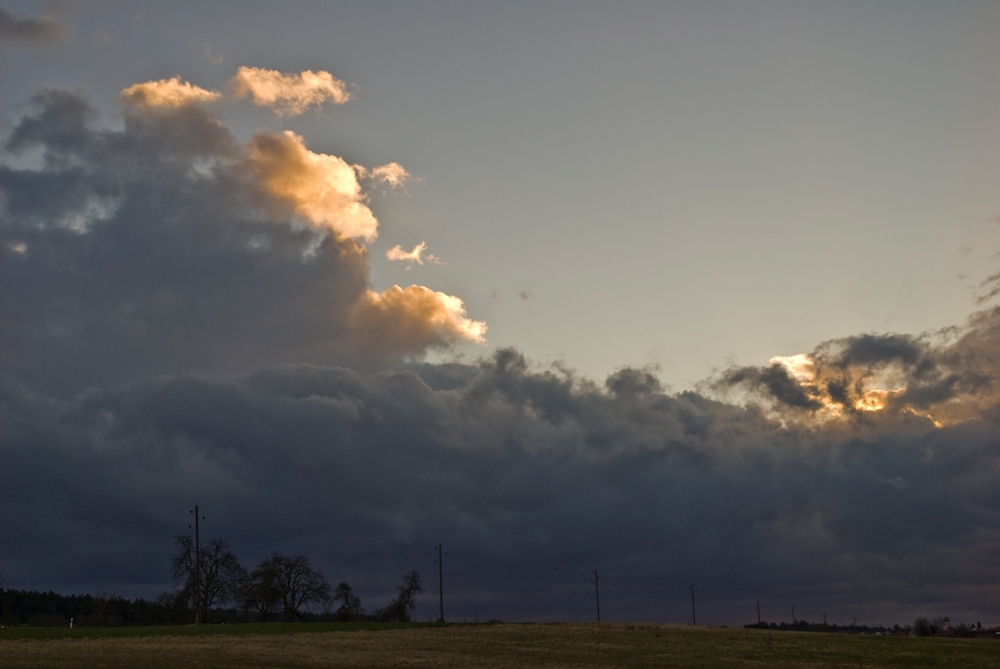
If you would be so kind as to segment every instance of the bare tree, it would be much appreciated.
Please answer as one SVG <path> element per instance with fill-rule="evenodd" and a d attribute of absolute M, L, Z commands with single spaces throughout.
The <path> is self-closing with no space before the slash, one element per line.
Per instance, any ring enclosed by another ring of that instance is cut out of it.
<path fill-rule="evenodd" d="M 237 598 L 240 584 L 244 579 L 246 573 L 227 543 L 221 538 L 209 540 L 200 550 L 200 560 L 196 553 L 194 539 L 186 534 L 175 537 L 176 552 L 173 562 L 172 572 L 177 585 L 183 584 L 178 594 L 180 599 L 194 607 L 199 620 L 205 621 L 209 608 Z"/>
<path fill-rule="evenodd" d="M 353 588 L 347 582 L 340 582 L 334 593 L 332 600 L 334 603 L 341 602 L 335 614 L 342 620 L 347 621 L 360 618 L 364 615 L 364 610 L 361 605 L 361 599 L 353 593 Z"/>
<path fill-rule="evenodd" d="M 248 615 L 252 609 L 258 616 L 259 620 L 264 621 L 277 609 L 280 598 L 277 587 L 277 579 L 273 577 L 273 570 L 266 560 L 250 573 L 245 574 L 240 583 L 239 594 L 239 604 Z"/>
<path fill-rule="evenodd" d="M 251 576 L 251 581 L 258 580 L 261 591 L 265 596 L 273 596 L 282 608 L 285 620 L 290 622 L 298 616 L 302 607 L 314 604 L 328 605 L 331 601 L 330 586 L 322 574 L 313 569 L 309 560 L 303 555 L 289 557 L 276 553 L 260 563 Z"/>
<path fill-rule="evenodd" d="M 375 613 L 378 618 L 385 621 L 409 622 L 411 618 L 410 614 L 416 607 L 415 596 L 424 591 L 418 570 L 412 570 L 403 575 L 403 584 L 397 588 L 397 597 L 390 601 L 386 606 Z"/>

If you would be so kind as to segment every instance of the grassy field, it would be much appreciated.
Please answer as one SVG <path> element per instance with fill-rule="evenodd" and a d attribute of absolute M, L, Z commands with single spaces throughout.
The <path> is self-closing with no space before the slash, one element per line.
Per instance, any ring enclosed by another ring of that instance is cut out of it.
<path fill-rule="evenodd" d="M 164 667 L 250 668 L 255 667 L 376 667 L 479 668 L 510 667 L 616 667 L 703 668 L 786 667 L 822 668 L 925 667 L 983 668 L 1000 667 L 1000 642 L 994 640 L 905 638 L 631 624 L 523 624 L 477 625 L 251 624 L 245 625 L 91 629 L 0 628 L 0 667 L 7 669 L 35 667 Z"/>

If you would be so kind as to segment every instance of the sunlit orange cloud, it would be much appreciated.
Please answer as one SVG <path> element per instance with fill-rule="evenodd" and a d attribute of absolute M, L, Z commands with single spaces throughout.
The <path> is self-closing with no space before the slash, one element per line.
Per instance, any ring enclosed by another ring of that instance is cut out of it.
<path fill-rule="evenodd" d="M 422 265 L 426 262 L 433 264 L 441 264 L 440 260 L 432 254 L 423 255 L 427 245 L 423 241 L 418 244 L 410 251 L 406 251 L 398 244 L 394 247 L 386 251 L 386 256 L 389 260 L 407 262 L 412 266 L 414 264 Z"/>
<path fill-rule="evenodd" d="M 255 104 L 272 108 L 278 115 L 296 115 L 302 113 L 312 106 L 317 106 L 327 102 L 342 104 L 353 98 L 345 82 L 334 77 L 329 72 L 308 70 L 297 74 L 285 74 L 275 70 L 242 66 L 234 77 L 228 82 L 228 86 L 237 97 L 250 97 Z"/>
<path fill-rule="evenodd" d="M 460 298 L 417 285 L 404 288 L 395 285 L 379 293 L 370 290 L 352 309 L 352 325 L 359 336 L 359 345 L 373 352 L 418 353 L 430 347 L 451 345 L 463 340 L 481 344 L 485 342 L 486 323 L 467 318 L 463 302 Z"/>
<path fill-rule="evenodd" d="M 337 156 L 315 153 L 307 148 L 302 137 L 290 131 L 278 134 L 266 132 L 257 133 L 250 141 L 248 155 L 250 167 L 265 188 L 273 195 L 290 204 L 295 213 L 314 225 L 328 228 L 344 238 L 359 238 L 369 242 L 377 237 L 378 222 L 366 203 L 367 199 L 358 182 L 354 168 Z"/>
<path fill-rule="evenodd" d="M 179 76 L 175 76 L 169 79 L 139 83 L 121 91 L 120 98 L 126 103 L 137 108 L 173 108 L 199 102 L 205 102 L 217 100 L 221 97 L 220 93 L 204 89 L 181 80 Z"/>

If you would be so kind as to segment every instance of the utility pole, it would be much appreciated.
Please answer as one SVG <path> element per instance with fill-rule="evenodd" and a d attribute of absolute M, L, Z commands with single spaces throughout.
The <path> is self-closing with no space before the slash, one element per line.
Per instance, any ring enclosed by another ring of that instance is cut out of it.
<path fill-rule="evenodd" d="M 796 623 L 794 608 L 794 606 L 791 606 L 792 621 L 793 625 Z"/>
<path fill-rule="evenodd" d="M 200 624 L 202 620 L 203 609 L 202 604 L 202 574 L 200 552 L 200 518 L 198 505 L 196 504 L 193 511 L 190 512 L 194 514 L 195 544 L 195 608 L 196 624 Z"/>
<path fill-rule="evenodd" d="M 692 608 L 692 624 L 696 626 L 696 619 L 695 600 L 695 596 L 694 598 L 695 591 L 692 584 L 690 587 Z"/>
<path fill-rule="evenodd" d="M 827 616 L 826 612 L 823 612 L 823 623 L 825 629 L 827 625 Z"/>
<path fill-rule="evenodd" d="M 595 585 L 595 589 L 597 610 L 597 622 L 601 622 L 600 612 L 599 589 L 599 579 L 602 577 L 599 574 L 597 569 L 594 569 L 592 573 L 594 574 L 594 580 L 592 581 Z"/>
<path fill-rule="evenodd" d="M 756 603 L 758 622 L 758 627 L 761 627 L 761 622 L 760 603 L 758 599 Z"/>
<path fill-rule="evenodd" d="M 443 592 L 443 554 L 443 547 L 440 543 L 437 547 L 438 554 L 439 578 L 439 596 L 440 614 L 438 622 L 444 623 Z"/>

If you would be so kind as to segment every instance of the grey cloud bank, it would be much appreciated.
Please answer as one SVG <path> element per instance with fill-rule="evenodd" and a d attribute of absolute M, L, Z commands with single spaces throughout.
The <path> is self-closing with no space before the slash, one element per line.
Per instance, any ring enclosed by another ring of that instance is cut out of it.
<path fill-rule="evenodd" d="M 307 549 L 330 578 L 348 578 L 364 592 L 387 593 L 402 568 L 431 566 L 431 545 L 444 540 L 450 549 L 448 595 L 453 618 L 588 619 L 591 609 L 585 574 L 597 565 L 606 574 L 608 618 L 684 621 L 683 586 L 694 582 L 701 593 L 706 619 L 737 623 L 752 618 L 748 601 L 793 602 L 802 617 L 836 616 L 886 622 L 930 611 L 988 620 L 993 607 L 1000 459 L 995 408 L 961 425 L 936 429 L 923 419 L 805 428 L 783 427 L 753 407 L 739 408 L 692 393 L 667 395 L 648 382 L 641 370 L 620 370 L 603 388 L 564 370 L 531 367 L 516 351 L 503 350 L 480 364 L 365 373 L 343 368 L 291 365 L 271 367 L 228 382 L 190 375 L 156 377 L 116 390 L 90 390 L 68 401 L 52 400 L 7 377 L 0 397 L 4 491 L 23 497 L 82 501 L 74 522 L 5 517 L 3 569 L 18 583 L 35 587 L 93 588 L 110 578 L 133 590 L 164 588 L 170 534 L 184 531 L 183 501 L 199 501 L 216 533 L 229 537 L 249 559 L 291 542 Z"/>

